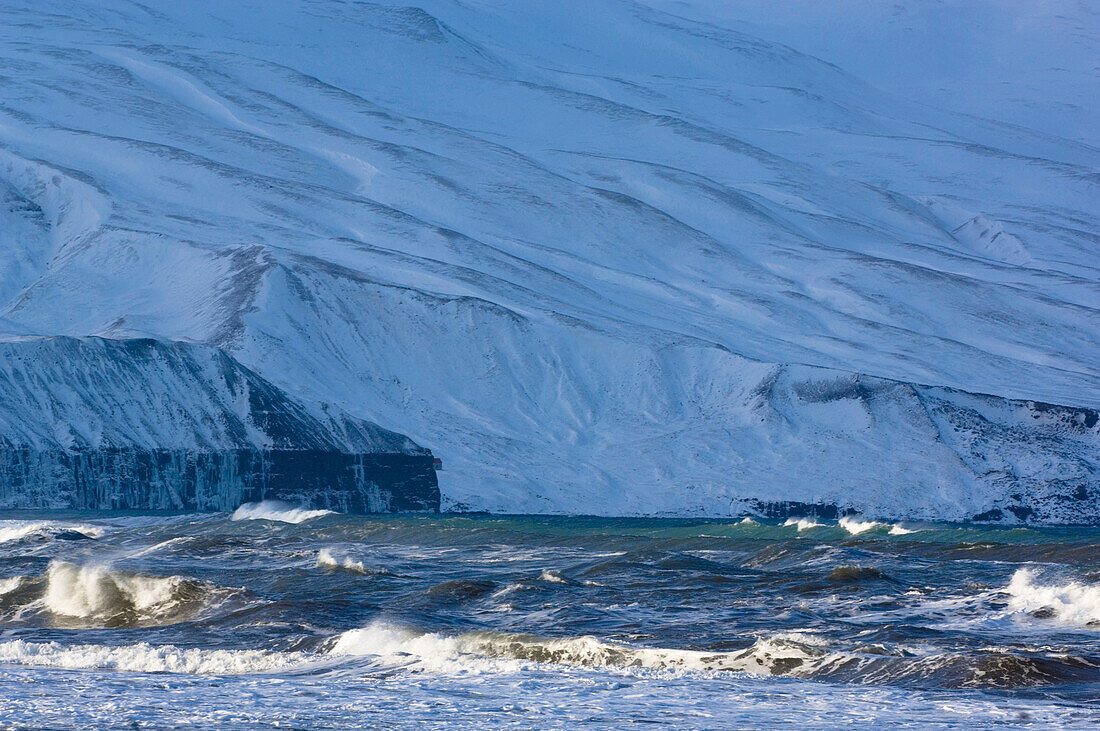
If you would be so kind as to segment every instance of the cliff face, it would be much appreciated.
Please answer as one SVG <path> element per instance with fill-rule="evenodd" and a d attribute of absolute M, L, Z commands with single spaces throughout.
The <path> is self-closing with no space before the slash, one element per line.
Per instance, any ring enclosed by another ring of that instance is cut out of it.
<path fill-rule="evenodd" d="M 207 511 L 230 511 L 245 503 L 276 500 L 310 508 L 357 514 L 400 512 L 439 512 L 439 492 L 430 455 L 354 453 L 312 450 L 220 449 L 202 451 L 131 448 L 105 448 L 74 451 L 38 450 L 0 447 L 0 509 L 52 509 Z"/>
<path fill-rule="evenodd" d="M 208 346 L 141 340 L 118 341 L 59 337 L 0 343 L 0 508 L 231 510 L 243 503 L 270 498 L 345 512 L 433 511 L 439 509 L 439 494 L 430 453 L 401 435 L 330 410 L 313 413 L 221 351 Z"/>

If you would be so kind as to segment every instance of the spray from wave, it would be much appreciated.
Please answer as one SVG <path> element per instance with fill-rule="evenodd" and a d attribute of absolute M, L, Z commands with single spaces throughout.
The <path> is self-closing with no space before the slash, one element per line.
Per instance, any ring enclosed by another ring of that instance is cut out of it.
<path fill-rule="evenodd" d="M 799 532 L 814 528 L 825 527 L 823 524 L 809 518 L 788 518 L 783 524 L 783 526 L 796 526 Z"/>
<path fill-rule="evenodd" d="M 1009 605 L 1013 610 L 1044 618 L 1053 618 L 1066 623 L 1100 627 L 1100 584 L 1084 584 L 1074 581 L 1046 584 L 1036 581 L 1036 572 L 1029 568 L 1021 568 L 1016 571 L 1005 591 L 1009 596 Z"/>
<path fill-rule="evenodd" d="M 852 535 L 857 535 L 872 530 L 885 527 L 886 524 L 875 521 L 866 521 L 850 516 L 844 516 L 839 519 L 838 524 Z"/>
<path fill-rule="evenodd" d="M 80 539 L 97 538 L 103 535 L 104 530 L 96 526 L 50 521 L 37 521 L 8 520 L 0 522 L 0 543 L 13 542 L 28 538 L 47 539 L 57 538 L 66 539 Z"/>
<path fill-rule="evenodd" d="M 321 549 L 318 553 L 315 566 L 322 569 L 342 571 L 365 576 L 371 575 L 388 574 L 386 570 L 377 570 L 366 567 L 362 561 L 358 561 L 346 556 L 341 559 L 337 557 L 328 549 Z"/>
<path fill-rule="evenodd" d="M 28 614 L 45 615 L 52 625 L 67 627 L 127 627 L 163 625 L 196 619 L 241 592 L 178 576 L 161 577 L 144 575 L 97 565 L 80 565 L 64 561 L 52 561 L 43 576 L 23 576 L 6 579 L 0 585 L 0 609 L 7 619 L 24 617 Z"/>
<path fill-rule="evenodd" d="M 265 520 L 296 524 L 335 513 L 329 510 L 311 510 L 278 501 L 262 501 L 258 503 L 246 503 L 237 508 L 230 516 L 230 520 L 234 521 L 255 520 Z"/>
<path fill-rule="evenodd" d="M 690 672 L 725 671 L 765 674 L 784 674 L 824 655 L 819 639 L 811 635 L 792 633 L 761 639 L 745 650 L 733 652 L 713 652 L 660 648 L 633 647 L 606 642 L 590 636 L 549 639 L 528 635 L 491 632 L 471 632 L 452 636 L 426 632 L 379 622 L 363 628 L 350 630 L 336 637 L 328 651 L 331 655 L 373 656 L 382 660 L 406 665 L 413 664 L 419 669 L 444 672 L 497 672 L 518 669 L 524 663 L 568 665 L 582 667 L 613 667 Z"/>

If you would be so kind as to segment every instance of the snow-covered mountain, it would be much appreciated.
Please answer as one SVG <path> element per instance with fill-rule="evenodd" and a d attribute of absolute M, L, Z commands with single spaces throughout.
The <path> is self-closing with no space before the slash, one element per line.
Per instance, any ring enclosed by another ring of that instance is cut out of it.
<path fill-rule="evenodd" d="M 440 480 L 444 507 L 519 512 L 724 515 L 792 502 L 826 504 L 897 517 L 963 518 L 992 512 L 1060 521 L 1100 520 L 1100 114 L 1094 106 L 1100 11 L 1079 2 L 823 3 L 620 1 L 549 3 L 431 0 L 415 6 L 330 0 L 218 2 L 4 0 L 0 19 L 0 329 L 13 341 L 57 335 L 199 343 L 221 351 L 309 410 L 334 409 L 407 435 L 446 461 Z"/>

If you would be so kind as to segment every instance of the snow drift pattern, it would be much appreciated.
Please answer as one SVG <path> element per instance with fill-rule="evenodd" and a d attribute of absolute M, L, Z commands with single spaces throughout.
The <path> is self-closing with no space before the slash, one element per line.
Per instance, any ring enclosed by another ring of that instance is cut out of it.
<path fill-rule="evenodd" d="M 0 61 L 14 69 L 0 105 L 0 329 L 12 335 L 63 335 L 201 342 L 218 347 L 284 393 L 407 433 L 445 458 L 444 506 L 502 511 L 720 515 L 793 503 L 859 511 L 873 517 L 1097 521 L 1100 330 L 1095 260 L 1098 152 L 1089 124 L 1066 111 L 1096 84 L 1085 9 L 1070 2 L 1050 14 L 1070 28 L 1019 42 L 1010 32 L 972 41 L 1058 53 L 1057 74 L 1037 65 L 1003 93 L 975 94 L 959 115 L 913 84 L 882 92 L 864 82 L 878 73 L 797 23 L 774 24 L 752 4 L 591 2 L 581 12 L 554 3 L 493 6 L 429 0 L 416 9 L 387 3 L 217 3 L 195 13 L 168 2 L 79 5 L 49 1 L 5 4 L 0 29 Z M 860 11 L 858 33 L 880 38 L 888 14 Z M 936 79 L 931 60 L 906 59 L 907 74 Z M 983 23 L 997 24 L 1013 12 L 982 4 Z M 155 410 L 141 433 L 164 437 Z M 49 380 L 42 391 L 54 400 L 65 388 Z M 105 420 L 104 433 L 133 428 Z M 1013 124 L 984 118 L 1004 110 Z"/>

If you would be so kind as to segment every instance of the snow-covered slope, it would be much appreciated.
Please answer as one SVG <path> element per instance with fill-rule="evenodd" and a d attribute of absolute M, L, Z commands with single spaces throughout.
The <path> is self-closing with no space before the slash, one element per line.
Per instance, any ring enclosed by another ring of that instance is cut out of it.
<path fill-rule="evenodd" d="M 1100 484 L 1094 411 L 1100 404 L 1099 142 L 1095 123 L 1097 16 L 1087 5 L 1064 0 L 1025 12 L 1024 4 L 959 0 L 951 12 L 976 19 L 963 47 L 957 26 L 932 2 L 889 14 L 859 0 L 820 4 L 669 2 L 507 3 L 435 0 L 410 6 L 330 0 L 221 3 L 46 2 L 6 2 L 0 10 L 0 328 L 12 334 L 191 340 L 217 347 L 303 403 L 326 404 L 408 435 L 444 458 L 443 505 L 506 511 L 723 515 L 754 501 L 823 501 L 880 513 L 966 517 L 1010 504 L 1049 504 L 1045 492 L 1072 495 L 1093 519 Z M 835 382 L 888 384 L 822 399 L 805 396 Z M 1051 507 L 1048 519 L 1075 519 Z M 1012 63 L 994 60 L 1023 47 Z"/>
<path fill-rule="evenodd" d="M 64 337 L 17 338 L 0 344 L 0 507 L 36 508 L 49 507 L 111 509 L 232 510 L 247 501 L 287 498 L 305 505 L 355 511 L 438 510 L 439 496 L 430 453 L 405 437 L 331 409 L 300 404 L 220 350 L 206 345 L 139 339 L 121 341 Z"/>
<path fill-rule="evenodd" d="M 276 449 L 417 454 L 427 453 L 406 437 L 351 418 L 337 411 L 313 413 L 218 349 L 203 345 L 142 340 L 113 341 L 96 338 L 23 338 L 0 343 L 0 444 L 35 449 L 89 450 L 132 447 L 181 450 Z"/>

